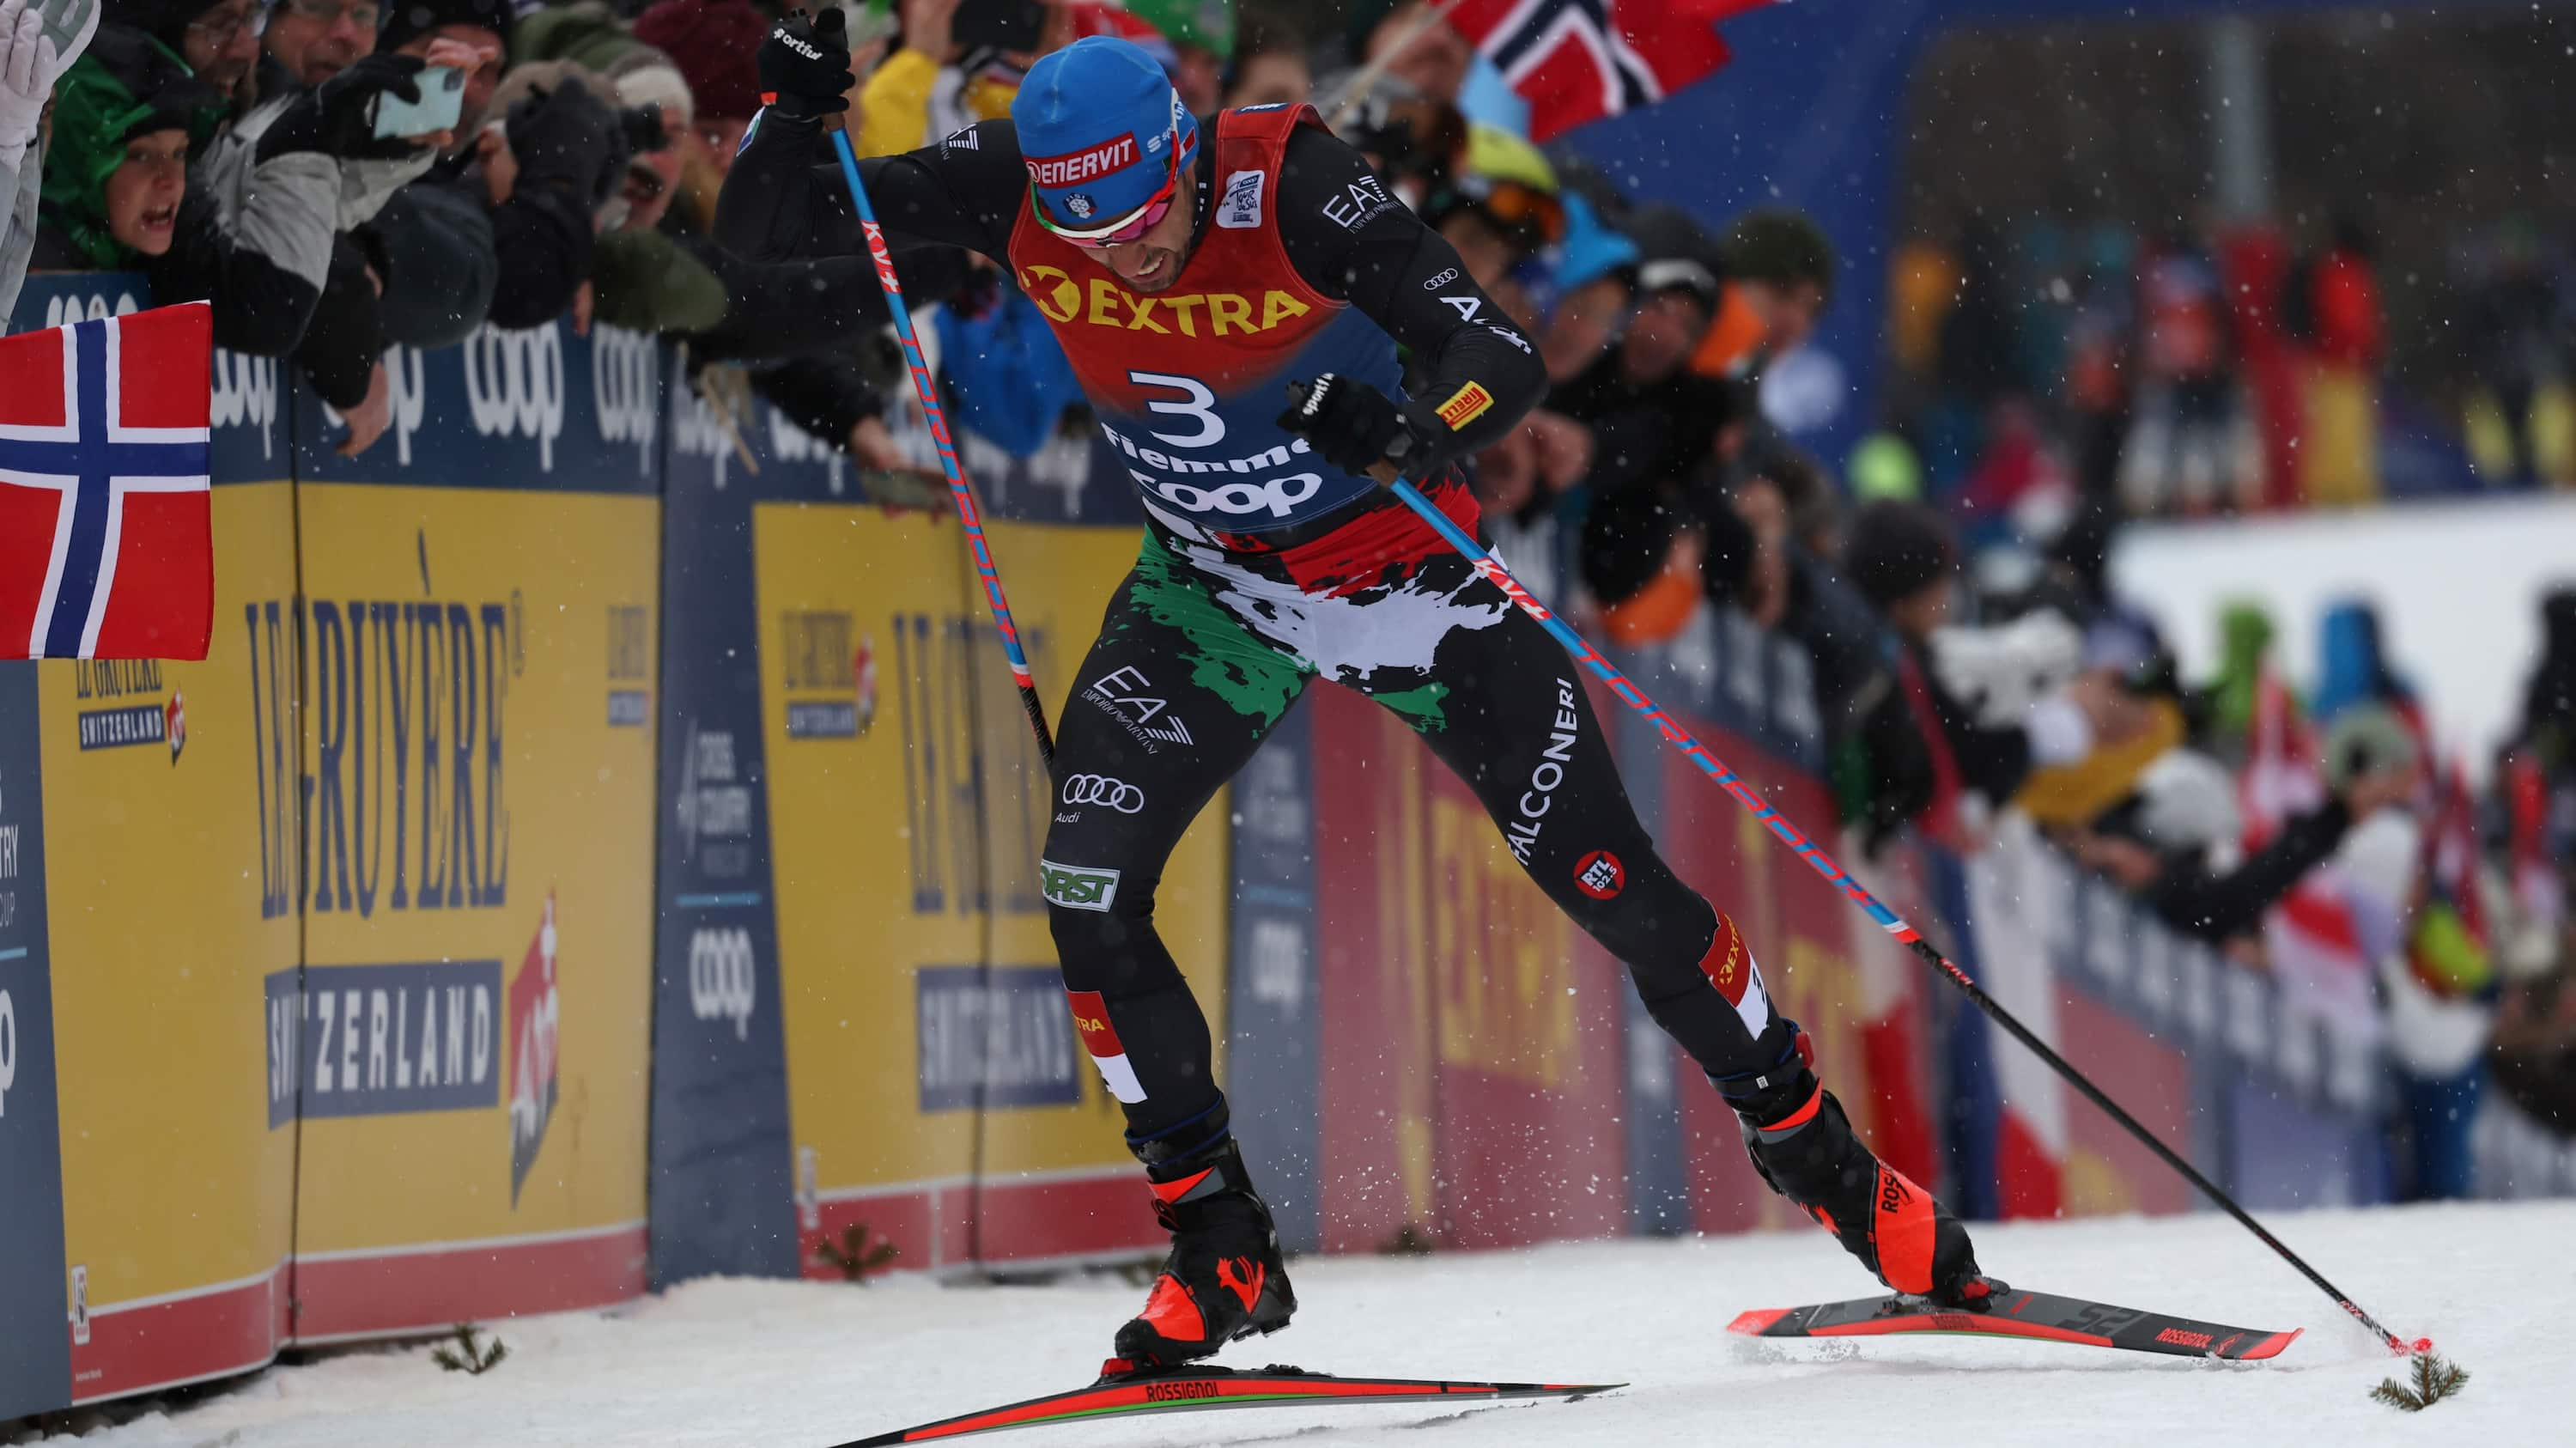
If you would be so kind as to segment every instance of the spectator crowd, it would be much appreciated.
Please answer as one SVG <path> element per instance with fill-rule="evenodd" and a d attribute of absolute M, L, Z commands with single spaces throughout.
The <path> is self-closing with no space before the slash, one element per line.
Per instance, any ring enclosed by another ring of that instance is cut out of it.
<path fill-rule="evenodd" d="M 2335 617 L 2311 697 L 2295 698 L 2258 612 L 2231 615 L 2224 671 L 2183 680 L 2153 621 L 2111 591 L 2106 560 L 2122 516 L 2242 502 L 2246 395 L 2268 366 L 2309 417 L 2308 496 L 2359 496 L 2382 337 L 2367 237 L 2347 228 L 2303 261 L 2275 255 L 2264 329 L 2249 331 L 2225 281 L 2253 264 L 2180 236 L 2072 265 L 2045 337 L 2023 324 L 2013 252 L 1991 235 L 1895 258 L 1901 426 L 1862 445 L 1843 480 L 1763 415 L 1763 377 L 1814 328 L 1844 263 L 1811 220 L 1773 207 L 1712 223 L 1620 188 L 1569 150 L 1531 144 L 1498 73 L 1419 0 L 1360 7 L 1342 34 L 1315 34 L 1310 13 L 1208 0 L 879 0 L 854 6 L 850 133 L 862 155 L 906 150 L 1001 114 L 1034 57 L 1084 34 L 1120 34 L 1152 50 L 1192 108 L 1313 100 L 1540 344 L 1552 396 L 1473 468 L 1488 532 L 1537 590 L 1621 649 L 1677 649 L 1724 617 L 1793 642 L 1807 660 L 1835 800 L 1865 855 L 1910 837 L 1973 853 L 2014 809 L 2166 922 L 2385 1034 L 2400 1071 L 2409 1191 L 2466 1191 L 2465 1122 L 2490 1084 L 2558 1131 L 2576 1136 L 2576 945 L 2563 904 L 2576 851 L 2576 591 L 2554 596 L 2521 730 L 2477 793 L 2435 745 L 2365 606 Z M 864 258 L 750 264 L 708 239 L 717 188 L 760 104 L 755 54 L 775 15 L 752 0 L 212 0 L 0 0 L 0 315 L 20 268 L 140 270 L 160 301 L 208 299 L 220 346 L 288 360 L 345 421 L 344 454 L 369 448 L 388 425 L 387 347 L 449 345 L 478 328 L 605 323 L 685 343 L 690 373 L 732 368 L 801 428 L 844 449 L 883 499 L 934 494 L 888 424 L 907 382 Z M 1020 457 L 1093 431 L 1043 313 L 985 258 L 917 251 L 902 259 L 906 295 L 935 314 L 943 384 L 964 427 Z M 2490 282 L 2494 405 L 2517 418 L 2565 368 L 2563 304 L 2535 248 L 2499 250 Z"/>
<path fill-rule="evenodd" d="M 2569 285 L 2572 254 L 2526 214 L 2455 226 L 2445 275 L 2398 279 L 2438 332 L 2403 356 L 2394 344 L 2377 239 L 2358 217 L 2307 218 L 2305 228 L 2274 220 L 2148 232 L 2114 222 L 2027 216 L 2005 225 L 1974 218 L 1947 236 L 1916 235 L 1893 255 L 1887 349 L 1894 380 L 1884 443 L 1908 459 L 1926 491 L 1982 518 L 2004 518 L 2027 497 L 2066 488 L 2140 517 L 2364 505 L 2386 497 L 2485 489 L 2575 486 L 2576 289 Z"/>

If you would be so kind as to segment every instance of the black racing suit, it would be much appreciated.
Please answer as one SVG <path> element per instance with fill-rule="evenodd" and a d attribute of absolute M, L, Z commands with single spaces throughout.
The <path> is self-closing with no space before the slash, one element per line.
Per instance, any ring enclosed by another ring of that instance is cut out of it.
<path fill-rule="evenodd" d="M 1671 872 L 1637 820 L 1571 657 L 1394 498 L 1374 490 L 1322 517 L 1255 534 L 1207 531 L 1154 506 L 1136 567 L 1115 593 L 1061 715 L 1054 783 L 1059 797 L 1042 864 L 1063 974 L 1079 1015 L 1098 998 L 1136 1076 L 1121 1096 L 1131 1147 L 1158 1180 L 1223 1144 L 1230 1115 L 1212 1072 L 1210 1028 L 1153 922 L 1156 885 L 1184 830 L 1318 675 L 1367 695 L 1396 713 L 1474 790 L 1537 886 L 1630 968 L 1645 1004 L 1752 1124 L 1798 1140 L 1767 1167 L 1793 1199 L 1830 1206 L 1863 1259 L 1875 1167 L 1800 1059 L 1797 1028 L 1771 1010 L 1750 954 L 1729 920 Z M 1544 367 L 1464 271 L 1455 251 L 1403 205 L 1388 203 L 1355 225 L 1336 224 L 1335 196 L 1377 186 L 1357 152 L 1319 130 L 1290 137 L 1270 214 L 1298 277 L 1328 298 L 1346 301 L 1410 352 L 1415 398 L 1445 398 L 1472 380 L 1495 401 L 1422 470 L 1428 496 L 1472 531 L 1477 506 L 1450 462 L 1506 433 L 1545 392 Z M 1004 261 L 1029 188 L 1010 123 L 990 121 L 921 151 L 862 163 L 863 180 L 890 239 L 964 246 Z M 719 206 L 719 240 L 756 259 L 861 246 L 838 171 L 816 157 L 815 127 L 769 113 L 732 169 Z M 1215 148 L 1198 148 L 1199 239 L 1207 236 Z"/>

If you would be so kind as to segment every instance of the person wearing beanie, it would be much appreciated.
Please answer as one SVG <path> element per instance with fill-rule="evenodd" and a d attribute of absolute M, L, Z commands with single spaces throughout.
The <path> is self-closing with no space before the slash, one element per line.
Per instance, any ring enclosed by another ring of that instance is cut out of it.
<path fill-rule="evenodd" d="M 141 29 L 178 55 L 197 78 L 236 106 L 245 107 L 254 99 L 253 76 L 262 53 L 261 42 L 269 14 L 265 0 L 130 0 L 117 8 L 117 21 Z"/>
<path fill-rule="evenodd" d="M 1213 112 L 1219 107 L 1227 69 L 1236 48 L 1236 19 L 1232 0 L 1127 0 L 1126 7 L 1168 42 L 1174 54 L 1169 68 L 1174 86 L 1193 113 Z"/>
<path fill-rule="evenodd" d="M 392 0 L 375 43 L 378 52 L 422 57 L 426 61 L 435 42 L 446 40 L 471 50 L 476 62 L 466 70 L 465 95 L 456 131 L 461 137 L 479 128 L 510 53 L 514 21 L 510 0 Z"/>
<path fill-rule="evenodd" d="M 634 38 L 668 56 L 679 70 L 694 101 L 694 124 L 698 153 L 720 170 L 730 166 L 753 116 L 760 110 L 762 90 L 754 58 L 771 27 L 768 18 L 748 0 L 659 0 L 635 19 Z"/>
<path fill-rule="evenodd" d="M 106 27 L 85 56 L 70 67 L 59 87 L 51 148 L 46 156 L 36 264 L 45 269 L 114 270 L 135 267 L 169 252 L 177 233 L 191 131 L 220 99 L 191 77 L 179 58 L 141 32 L 122 25 Z"/>
<path fill-rule="evenodd" d="M 328 262 L 339 180 L 335 158 L 316 150 L 279 147 L 257 161 L 231 218 L 184 167 L 191 136 L 224 109 L 221 97 L 192 77 L 178 55 L 139 29 L 107 24 L 57 87 L 52 148 L 47 160 L 37 264 L 51 269 L 140 268 L 149 276 L 157 302 L 210 301 L 215 344 L 251 355 L 284 356 L 300 345 L 316 307 Z"/>
<path fill-rule="evenodd" d="M 1402 721 L 1477 795 L 1534 884 L 1633 973 L 1641 997 L 1743 1123 L 1762 1176 L 1888 1285 L 1973 1312 L 1993 1297 L 1963 1226 L 1871 1154 L 1810 1067 L 1737 926 L 1667 866 L 1627 800 L 1601 723 L 1557 643 L 1378 480 L 1418 479 L 1423 505 L 1473 533 L 1482 517 L 1463 464 L 1519 427 L 1548 385 L 1534 346 L 1458 256 L 1309 106 L 1194 114 L 1153 56 L 1116 38 L 1086 37 L 1036 60 L 1002 119 L 855 168 L 893 247 L 962 246 L 1003 265 L 1046 319 L 1147 517 L 1139 554 L 1077 674 L 1055 744 L 1057 778 L 1097 778 L 1110 796 L 1071 792 L 1050 820 L 1039 878 L 1068 999 L 1172 1243 L 1142 1309 L 1114 1332 L 1112 1376 L 1201 1360 L 1236 1338 L 1287 1327 L 1297 1307 L 1270 1210 L 1254 1184 L 1210 1056 L 1211 1029 L 1155 919 L 1155 885 L 1186 830 L 1306 688 L 1320 680 L 1367 696 Z M 858 254 L 867 247 L 823 126 L 848 107 L 849 51 L 840 10 L 780 22 L 758 57 L 766 105 L 719 198 L 719 242 L 752 259 Z"/>
<path fill-rule="evenodd" d="M 1573 472 L 1590 482 L 1596 506 L 1585 530 L 1586 573 L 1615 636 L 1632 645 L 1669 640 L 1688 622 L 1700 594 L 1681 590 L 1663 565 L 1665 530 L 1688 523 L 1706 540 L 1701 593 L 1732 599 L 1744 581 L 1754 548 L 1743 521 L 1704 484 L 1717 461 L 1721 436 L 1737 426 L 1734 396 L 1716 381 L 1690 373 L 1684 366 L 1705 325 L 1717 285 L 1706 269 L 1683 257 L 1649 260 L 1635 271 L 1639 304 L 1616 343 L 1552 395 L 1547 408 L 1533 415 L 1543 427 L 1556 418 L 1575 433 Z M 1662 587 L 1624 590 L 1619 581 L 1645 559 L 1661 570 Z M 1632 561 L 1624 571 L 1609 562 L 1621 556 Z"/>
<path fill-rule="evenodd" d="M 1693 360 L 1693 368 L 1709 376 L 1759 376 L 1771 360 L 1799 346 L 1812 332 L 1831 295 L 1836 259 L 1830 240 L 1808 216 L 1788 208 L 1762 208 L 1740 217 L 1719 243 L 1726 289 L 1717 319 Z"/>

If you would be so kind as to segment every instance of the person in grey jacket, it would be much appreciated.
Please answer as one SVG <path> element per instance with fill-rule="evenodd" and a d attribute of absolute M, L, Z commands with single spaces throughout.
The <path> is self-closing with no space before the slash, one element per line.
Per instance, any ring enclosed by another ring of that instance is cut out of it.
<path fill-rule="evenodd" d="M 42 168 L 38 132 L 43 110 L 57 80 L 71 67 L 91 40 L 98 25 L 98 0 L 71 0 L 77 21 L 67 50 L 46 33 L 46 6 L 39 0 L 0 0 L 0 323 L 5 323 L 13 308 L 36 240 Z"/>

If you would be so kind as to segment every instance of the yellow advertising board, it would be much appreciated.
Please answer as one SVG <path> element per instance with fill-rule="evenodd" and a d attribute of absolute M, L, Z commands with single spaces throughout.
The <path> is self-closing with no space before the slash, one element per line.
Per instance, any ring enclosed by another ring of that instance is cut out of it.
<path fill-rule="evenodd" d="M 59 661 L 39 665 L 50 932 L 74 1400 L 83 1401 L 255 1366 L 271 1357 L 284 1331 L 296 1151 L 291 1131 L 271 1129 L 277 1087 L 265 1042 L 262 979 L 296 968 L 297 931 L 291 910 L 270 910 L 268 888 L 293 872 L 292 745 L 276 746 L 276 719 L 293 726 L 294 534 L 291 486 L 281 481 L 215 487 L 211 497 L 216 596 L 211 648 L 205 661 Z"/>
<path fill-rule="evenodd" d="M 658 588 L 658 499 L 576 492 L 305 483 L 300 503 L 306 597 L 301 749 L 309 874 L 301 900 L 306 932 L 300 1003 L 281 1006 L 293 983 L 273 982 L 294 1046 L 302 1132 L 296 1224 L 297 1338 L 314 1341 L 612 1300 L 641 1290 L 652 937 L 655 604 Z"/>
<path fill-rule="evenodd" d="M 1143 1245 L 1157 1236 L 1120 1138 L 1124 1121 L 1073 1037 L 1035 868 L 1052 801 L 956 522 L 854 506 L 781 502 L 756 506 L 753 529 L 787 1069 L 808 1273 L 825 1273 L 814 1248 L 858 1226 L 897 1245 L 902 1266 L 938 1269 L 965 1261 L 1070 1257 Z M 1026 524 L 996 526 L 992 534 L 1024 645 L 1052 715 L 1058 712 L 1108 599 L 1136 555 L 1135 531 Z M 1213 1020 L 1223 1021 L 1227 800 L 1222 794 L 1185 839 L 1165 879 L 1156 918 Z"/>

